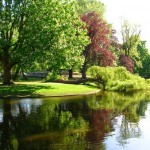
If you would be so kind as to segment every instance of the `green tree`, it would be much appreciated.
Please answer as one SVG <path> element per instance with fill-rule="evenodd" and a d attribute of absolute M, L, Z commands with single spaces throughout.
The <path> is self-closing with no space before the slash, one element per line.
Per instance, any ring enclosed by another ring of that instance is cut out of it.
<path fill-rule="evenodd" d="M 103 15 L 105 11 L 105 7 L 103 3 L 97 0 L 77 0 L 77 4 L 80 6 L 77 8 L 78 13 L 81 15 L 92 12 L 93 11 L 97 13 L 102 16 L 103 16 Z"/>
<path fill-rule="evenodd" d="M 121 31 L 123 43 L 123 46 L 122 46 L 124 53 L 126 56 L 131 56 L 132 54 L 132 50 L 133 52 L 136 48 L 139 42 L 140 32 L 140 31 L 137 25 L 133 25 L 131 24 L 126 20 L 124 20 L 121 27 Z"/>
<path fill-rule="evenodd" d="M 78 8 L 77 6 L 77 11 L 79 15 L 79 16 L 86 15 L 88 13 L 96 12 L 98 14 L 102 17 L 105 11 L 105 7 L 103 3 L 97 0 L 77 0 Z M 71 62 L 74 62 L 71 67 L 70 65 L 69 68 L 69 78 L 72 78 L 73 76 L 73 69 L 80 69 L 82 66 L 78 63 L 78 64 L 76 63 L 77 61 L 74 61 L 76 62 L 72 61 L 71 59 Z M 77 57 L 72 59 L 75 59 L 73 60 L 78 59 L 78 60 L 79 61 L 83 61 L 81 62 L 84 63 L 83 60 L 85 59 L 81 59 L 85 56 L 78 57 L 80 56 Z"/>
<path fill-rule="evenodd" d="M 52 66 L 56 70 L 62 66 L 68 65 L 68 58 L 80 56 L 84 46 L 88 44 L 88 40 L 86 36 L 86 30 L 83 29 L 83 24 L 79 18 L 76 12 L 76 5 L 74 1 L 67 0 L 62 2 L 61 0 L 54 1 L 52 0 L 46 0 L 42 1 L 38 0 L 37 1 L 31 0 L 4 0 L 0 2 L 0 57 L 0 63 L 1 61 L 4 76 L 3 79 L 3 84 L 11 85 L 11 70 L 17 63 L 23 66 L 27 66 L 27 64 L 31 64 L 34 60 L 37 60 L 48 66 Z"/>
<path fill-rule="evenodd" d="M 139 73 L 140 76 L 146 77 L 150 77 L 150 66 L 149 68 L 150 64 L 150 54 L 147 48 L 146 47 L 146 42 L 145 41 L 141 41 L 140 44 L 138 44 L 137 50 L 139 54 L 140 59 L 142 64 L 142 67 L 139 68 L 139 67 L 134 68 L 137 70 L 134 70 L 138 73 Z"/>
<path fill-rule="evenodd" d="M 128 71 L 133 72 L 133 69 L 134 65 L 140 67 L 142 66 L 141 63 L 138 51 L 137 52 L 137 47 L 140 42 L 140 30 L 138 26 L 136 25 L 131 24 L 126 20 L 124 20 L 121 27 L 122 41 L 123 39 L 122 43 L 123 41 L 122 48 L 122 52 L 119 59 L 120 60 L 120 64 L 126 67 Z M 133 65 L 130 65 L 131 64 Z"/>

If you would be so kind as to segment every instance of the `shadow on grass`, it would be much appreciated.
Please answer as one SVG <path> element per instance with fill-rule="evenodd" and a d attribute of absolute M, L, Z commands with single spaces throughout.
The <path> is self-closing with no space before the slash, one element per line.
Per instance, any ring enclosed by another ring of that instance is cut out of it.
<path fill-rule="evenodd" d="M 37 95 L 36 91 L 41 89 L 45 89 L 49 90 L 50 89 L 54 89 L 54 87 L 41 85 L 34 85 L 20 84 L 16 84 L 9 86 L 5 86 L 1 84 L 0 87 L 0 97 L 36 97 L 43 96 L 38 94 Z"/>

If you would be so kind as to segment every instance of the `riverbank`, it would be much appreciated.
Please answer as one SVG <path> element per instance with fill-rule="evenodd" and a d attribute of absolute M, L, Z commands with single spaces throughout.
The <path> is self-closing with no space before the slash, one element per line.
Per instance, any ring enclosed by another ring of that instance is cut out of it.
<path fill-rule="evenodd" d="M 85 95 L 97 93 L 99 90 L 97 87 L 85 85 L 64 84 L 62 83 L 50 83 L 32 82 L 14 82 L 16 83 L 10 86 L 5 86 L 1 84 L 0 87 L 0 96 L 1 98 L 8 97 L 44 97 L 61 96 L 66 96 L 81 95 Z"/>

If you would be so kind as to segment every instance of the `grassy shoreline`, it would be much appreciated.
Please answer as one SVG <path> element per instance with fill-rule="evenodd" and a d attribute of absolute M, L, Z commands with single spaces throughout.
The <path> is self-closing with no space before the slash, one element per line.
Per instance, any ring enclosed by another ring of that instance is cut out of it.
<path fill-rule="evenodd" d="M 84 95 L 93 94 L 99 92 L 99 89 L 95 87 L 91 86 L 83 85 L 65 84 L 61 83 L 50 83 L 32 82 L 15 82 L 15 84 L 10 86 L 5 86 L 1 84 L 0 87 L 0 98 L 5 98 L 10 97 L 14 98 L 15 97 L 46 97 L 67 96 L 80 95 Z"/>

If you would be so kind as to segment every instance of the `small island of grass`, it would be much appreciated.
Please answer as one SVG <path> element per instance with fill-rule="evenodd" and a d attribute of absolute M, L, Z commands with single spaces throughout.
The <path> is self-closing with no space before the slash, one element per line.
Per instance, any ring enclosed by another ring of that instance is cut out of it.
<path fill-rule="evenodd" d="M 58 96 L 62 96 L 79 95 L 90 94 L 95 93 L 99 91 L 99 89 L 93 86 L 83 85 L 66 84 L 58 83 L 50 83 L 32 82 L 14 82 L 16 83 L 10 86 L 0 85 L 0 97 L 45 97 Z"/>

